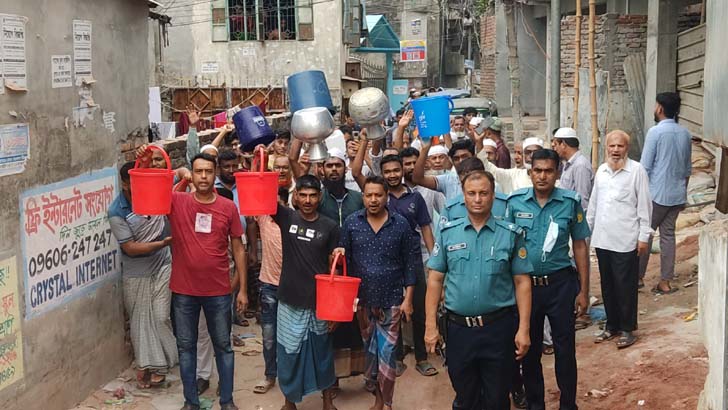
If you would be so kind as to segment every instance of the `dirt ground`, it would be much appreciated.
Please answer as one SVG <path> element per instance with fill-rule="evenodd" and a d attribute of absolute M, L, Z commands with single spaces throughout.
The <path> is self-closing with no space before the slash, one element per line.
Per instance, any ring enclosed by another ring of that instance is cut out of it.
<path fill-rule="evenodd" d="M 707 355 L 700 341 L 698 320 L 686 320 L 697 308 L 697 283 L 688 287 L 683 286 L 697 280 L 697 229 L 678 235 L 678 247 L 676 273 L 678 277 L 675 283 L 681 290 L 677 293 L 665 296 L 654 296 L 649 290 L 659 279 L 659 254 L 652 255 L 644 289 L 639 293 L 639 342 L 627 349 L 619 351 L 613 343 L 593 344 L 593 337 L 600 332 L 596 324 L 577 332 L 577 357 L 579 370 L 578 403 L 581 409 L 594 410 L 648 409 L 653 410 L 695 409 L 706 377 L 708 365 Z M 454 395 L 445 370 L 438 358 L 431 357 L 432 361 L 441 371 L 437 376 L 426 378 L 414 371 L 413 357 L 409 355 L 406 361 L 409 368 L 397 382 L 394 403 L 397 410 L 450 410 Z M 178 410 L 183 402 L 177 368 L 169 378 L 170 384 L 167 388 L 139 391 L 132 385 L 133 371 L 129 369 L 106 388 L 124 386 L 129 402 L 120 404 L 104 404 L 113 397 L 111 393 L 100 388 L 74 409 L 143 410 Z M 234 399 L 241 410 L 260 410 L 279 409 L 282 403 L 282 396 L 276 387 L 263 396 L 252 393 L 252 388 L 263 375 L 263 361 L 259 339 L 249 339 L 245 347 L 237 348 Z M 364 391 L 362 377 L 341 379 L 342 391 L 334 402 L 340 410 L 368 410 L 373 401 L 372 396 Z M 553 356 L 545 356 L 543 362 L 549 410 L 558 408 L 558 393 L 553 370 Z M 297 407 L 301 410 L 321 409 L 320 395 L 316 394 L 308 397 Z M 596 266 L 596 258 L 592 256 L 592 271 L 591 294 L 600 297 L 598 270 Z M 254 325 L 247 328 L 235 328 L 234 333 L 260 332 L 259 326 Z M 214 400 L 214 393 L 217 383 L 214 375 L 211 388 L 203 397 Z M 219 404 L 215 403 L 212 409 L 219 409 Z"/>

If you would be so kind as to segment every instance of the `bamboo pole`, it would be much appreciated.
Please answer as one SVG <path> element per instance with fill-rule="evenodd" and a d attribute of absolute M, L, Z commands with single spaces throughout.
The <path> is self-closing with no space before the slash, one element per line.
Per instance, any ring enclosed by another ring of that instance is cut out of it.
<path fill-rule="evenodd" d="M 589 0 L 589 22 L 588 45 L 589 73 L 590 99 L 592 139 L 592 166 L 596 169 L 598 165 L 599 157 L 599 135 L 597 113 L 597 97 L 596 93 L 595 62 L 594 40 L 595 30 L 595 0 Z"/>
<path fill-rule="evenodd" d="M 581 56 L 581 37 L 582 17 L 581 0 L 576 0 L 576 15 L 575 38 L 575 66 L 574 89 L 574 95 L 573 128 L 578 129 L 579 102 L 580 98 L 579 94 L 580 90 L 580 78 Z"/>
<path fill-rule="evenodd" d="M 520 71 L 519 64 L 515 18 L 515 2 L 512 0 L 504 0 L 503 2 L 506 20 L 506 36 L 509 53 L 508 63 L 510 74 L 511 85 L 512 105 L 513 134 L 514 142 L 521 142 L 523 132 L 522 117 L 522 111 L 520 97 Z"/>

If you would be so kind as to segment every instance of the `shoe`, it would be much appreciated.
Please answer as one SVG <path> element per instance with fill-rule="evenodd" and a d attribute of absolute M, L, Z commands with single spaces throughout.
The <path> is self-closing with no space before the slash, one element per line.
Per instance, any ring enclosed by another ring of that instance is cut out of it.
<path fill-rule="evenodd" d="M 209 380 L 201 379 L 203 378 L 198 378 L 196 384 L 197 382 L 197 387 L 198 395 L 202 395 L 205 391 L 209 389 L 210 384 Z"/>
<path fill-rule="evenodd" d="M 225 404 L 221 406 L 221 410 L 239 410 L 239 409 L 232 401 L 230 402 Z"/>
<path fill-rule="evenodd" d="M 185 403 L 185 405 L 179 410 L 200 410 L 200 406 L 196 406 L 191 404 Z"/>
<path fill-rule="evenodd" d="M 527 404 L 526 400 L 525 391 L 523 387 L 520 387 L 520 388 L 512 392 L 511 393 L 513 403 L 514 407 L 515 407 L 519 409 L 525 409 L 527 408 Z"/>

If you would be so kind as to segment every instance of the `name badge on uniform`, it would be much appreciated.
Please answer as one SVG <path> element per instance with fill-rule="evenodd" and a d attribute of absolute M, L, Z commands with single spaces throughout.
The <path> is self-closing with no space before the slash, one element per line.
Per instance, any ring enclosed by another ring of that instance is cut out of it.
<path fill-rule="evenodd" d="M 533 213 L 518 212 L 514 214 L 516 218 L 533 219 Z"/>
<path fill-rule="evenodd" d="M 203 213 L 197 213 L 196 215 L 195 228 L 195 232 L 202 233 L 211 233 L 212 215 Z"/>
<path fill-rule="evenodd" d="M 447 248 L 448 251 L 455 251 L 465 249 L 467 248 L 467 243 L 458 243 L 460 244 L 449 245 Z"/>
<path fill-rule="evenodd" d="M 289 228 L 289 233 L 296 234 L 298 230 L 298 225 L 291 225 Z"/>

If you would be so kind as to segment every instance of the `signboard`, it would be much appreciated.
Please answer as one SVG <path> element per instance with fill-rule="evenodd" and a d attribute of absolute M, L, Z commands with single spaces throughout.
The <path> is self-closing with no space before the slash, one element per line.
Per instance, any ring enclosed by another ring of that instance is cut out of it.
<path fill-rule="evenodd" d="M 29 126 L 26 122 L 22 124 L 12 124 L 0 125 L 0 177 L 2 176 L 20 173 L 24 171 L 26 163 L 29 157 Z"/>
<path fill-rule="evenodd" d="M 409 62 L 426 61 L 426 40 L 401 40 L 400 43 L 400 62 Z"/>
<path fill-rule="evenodd" d="M 25 315 L 27 319 L 64 304 L 76 297 L 89 292 L 101 284 L 118 276 L 120 269 L 120 256 L 117 243 L 111 232 L 107 214 L 108 207 L 116 196 L 117 170 L 110 167 L 56 183 L 25 191 L 20 195 L 21 227 L 21 241 L 25 287 Z"/>
<path fill-rule="evenodd" d="M 204 74 L 218 73 L 219 69 L 219 63 L 216 61 L 204 61 L 206 62 L 202 62 L 201 72 Z"/>
<path fill-rule="evenodd" d="M 0 391 L 17 381 L 23 378 L 24 371 L 23 366 L 23 352 L 19 304 L 22 300 L 18 296 L 18 288 L 16 262 L 16 256 L 11 257 L 0 261 Z"/>

